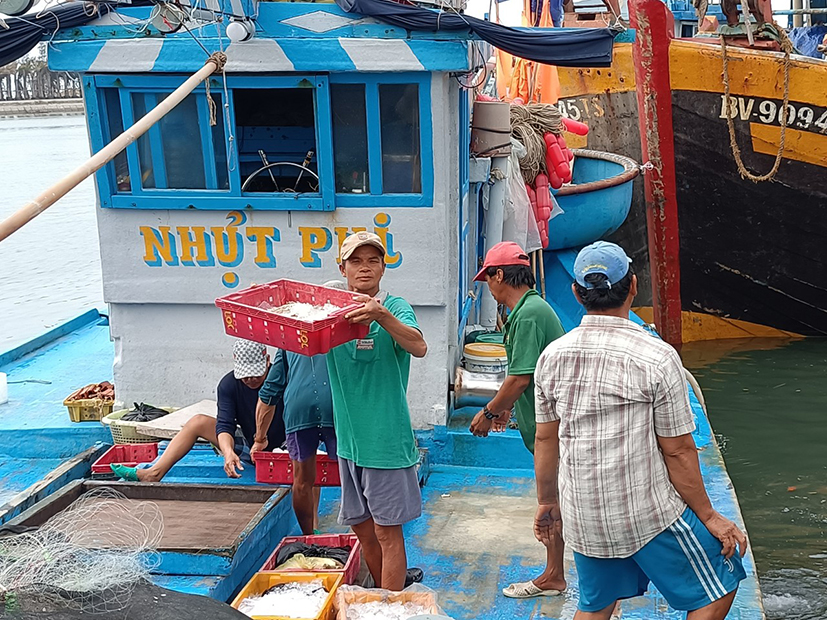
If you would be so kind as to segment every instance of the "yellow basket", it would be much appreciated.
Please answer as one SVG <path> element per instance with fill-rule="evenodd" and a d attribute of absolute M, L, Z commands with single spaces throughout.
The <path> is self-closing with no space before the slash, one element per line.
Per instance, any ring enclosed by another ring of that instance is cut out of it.
<path fill-rule="evenodd" d="M 427 610 L 423 613 L 438 615 L 442 613 L 437 605 L 435 595 L 430 592 L 389 592 L 381 590 L 365 589 L 352 590 L 345 588 L 337 592 L 336 605 L 338 612 L 335 620 L 347 620 L 347 613 L 349 605 L 372 602 L 382 602 L 391 603 L 396 602 L 405 603 L 409 602 L 423 606 Z"/>
<path fill-rule="evenodd" d="M 341 584 L 343 577 L 342 573 L 259 572 L 254 575 L 233 601 L 232 607 L 238 609 L 242 601 L 247 597 L 260 595 L 275 585 L 293 582 L 308 582 L 316 580 L 321 580 L 328 594 L 323 607 L 319 614 L 312 619 L 297 619 L 301 620 L 335 620 L 335 612 L 333 604 L 336 591 Z M 281 616 L 264 616 L 254 615 L 253 620 L 296 620 Z"/>
<path fill-rule="evenodd" d="M 62 404 L 68 408 L 70 420 L 73 422 L 94 421 L 99 421 L 105 416 L 112 412 L 114 401 L 103 400 L 99 398 L 71 400 L 67 398 Z"/>
<path fill-rule="evenodd" d="M 115 444 L 129 444 L 154 443 L 164 438 L 154 437 L 138 433 L 136 429 L 140 423 L 131 421 L 121 421 L 120 419 L 131 410 L 124 409 L 107 414 L 101 420 L 102 424 L 108 426 Z M 176 408 L 162 407 L 160 408 L 172 413 Z"/>

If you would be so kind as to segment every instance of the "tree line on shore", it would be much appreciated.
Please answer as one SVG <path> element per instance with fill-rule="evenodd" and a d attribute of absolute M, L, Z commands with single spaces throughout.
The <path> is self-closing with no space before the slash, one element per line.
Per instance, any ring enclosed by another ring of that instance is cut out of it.
<path fill-rule="evenodd" d="M 63 99 L 78 98 L 82 96 L 80 79 L 77 74 L 66 72 L 54 72 L 49 70 L 44 55 L 25 57 L 13 63 L 0 67 L 0 101 L 17 101 L 47 99 Z"/>

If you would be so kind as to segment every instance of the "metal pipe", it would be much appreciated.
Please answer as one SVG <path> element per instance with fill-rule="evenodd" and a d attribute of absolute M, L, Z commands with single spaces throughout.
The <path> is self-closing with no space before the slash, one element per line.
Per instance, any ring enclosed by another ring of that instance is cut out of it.
<path fill-rule="evenodd" d="M 792 7 L 793 11 L 800 11 L 793 13 L 793 27 L 803 27 L 803 13 L 801 12 L 803 9 L 803 0 L 792 0 Z"/>
<path fill-rule="evenodd" d="M 782 15 L 787 16 L 791 15 L 795 16 L 798 15 L 823 14 L 827 14 L 827 8 L 807 8 L 803 9 L 790 10 L 788 9 L 782 10 L 773 10 L 772 13 L 774 15 Z"/>
<path fill-rule="evenodd" d="M 44 211 L 111 160 L 136 140 L 181 102 L 185 98 L 202 82 L 215 72 L 222 69 L 227 58 L 222 52 L 211 55 L 205 65 L 143 117 L 65 177 L 52 185 L 6 219 L 0 222 L 0 241 L 5 239 Z"/>
<path fill-rule="evenodd" d="M 503 240 L 503 230 L 504 212 L 509 172 L 509 156 L 492 157 L 491 168 L 491 175 L 493 182 L 489 190 L 488 212 L 486 218 L 486 237 L 485 250 L 486 254 L 495 245 Z M 487 329 L 493 329 L 497 324 L 497 304 L 484 284 L 480 314 L 480 324 Z"/>

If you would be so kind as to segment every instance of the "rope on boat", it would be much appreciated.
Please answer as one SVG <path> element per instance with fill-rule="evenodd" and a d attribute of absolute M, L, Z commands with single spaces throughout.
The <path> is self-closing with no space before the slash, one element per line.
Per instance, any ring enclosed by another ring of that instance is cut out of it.
<path fill-rule="evenodd" d="M 207 60 L 204 66 L 144 116 L 118 136 L 102 149 L 75 169 L 68 175 L 45 190 L 24 206 L 0 223 L 0 240 L 1 242 L 51 206 L 70 191 L 109 162 L 152 127 L 189 95 L 200 84 L 214 73 L 223 71 L 227 58 L 223 52 L 214 52 Z"/>
<path fill-rule="evenodd" d="M 731 100 L 729 74 L 729 60 L 726 41 L 722 34 L 721 43 L 723 66 L 724 102 L 731 149 L 734 158 L 741 177 L 756 183 L 773 180 L 776 175 L 782 159 L 785 144 L 789 113 L 789 85 L 791 69 L 791 54 L 793 50 L 793 45 L 784 30 L 776 25 L 781 47 L 784 54 L 784 84 L 782 108 L 780 121 L 781 125 L 779 148 L 773 165 L 770 171 L 762 175 L 755 174 L 748 170 L 744 164 L 740 149 L 737 143 L 734 125 L 734 116 L 731 112 Z"/>
<path fill-rule="evenodd" d="M 543 138 L 544 134 L 550 132 L 556 135 L 562 135 L 564 130 L 562 115 L 556 106 L 549 104 L 530 104 L 523 106 L 512 104 L 510 110 L 510 119 L 512 136 L 526 148 L 526 155 L 519 159 L 521 173 L 526 184 L 533 184 L 538 174 L 547 173 L 546 169 L 545 158 L 547 147 Z"/>

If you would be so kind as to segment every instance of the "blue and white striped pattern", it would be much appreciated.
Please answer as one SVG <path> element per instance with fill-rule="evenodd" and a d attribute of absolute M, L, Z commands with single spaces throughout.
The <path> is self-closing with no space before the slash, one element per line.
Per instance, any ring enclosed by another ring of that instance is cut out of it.
<path fill-rule="evenodd" d="M 679 517 L 677 521 L 669 527 L 685 555 L 710 601 L 713 602 L 725 596 L 728 592 L 718 576 L 705 550 L 690 526 L 683 517 Z"/>
<path fill-rule="evenodd" d="M 467 71 L 470 66 L 468 41 L 334 38 L 280 39 L 255 38 L 249 41 L 230 44 L 225 50 L 229 59 L 225 69 L 229 73 L 288 72 L 307 72 L 314 71 L 337 72 Z M 54 53 L 48 54 L 51 70 L 100 73 L 192 72 L 203 66 L 205 54 L 192 39 L 179 38 L 148 38 L 91 40 L 56 43 Z M 202 43 L 212 52 L 222 49 L 217 39 L 202 39 Z"/>

